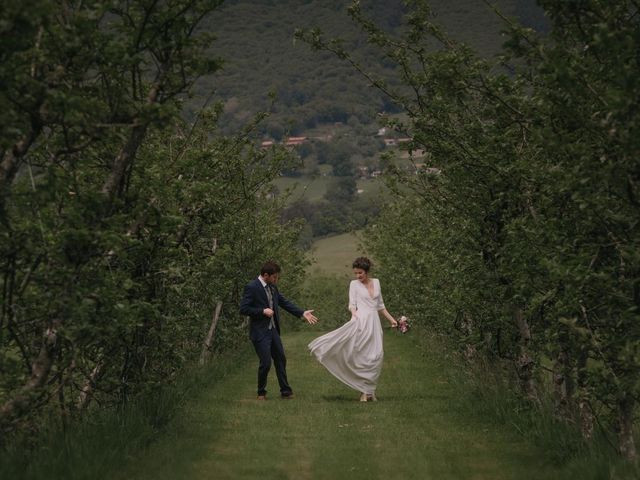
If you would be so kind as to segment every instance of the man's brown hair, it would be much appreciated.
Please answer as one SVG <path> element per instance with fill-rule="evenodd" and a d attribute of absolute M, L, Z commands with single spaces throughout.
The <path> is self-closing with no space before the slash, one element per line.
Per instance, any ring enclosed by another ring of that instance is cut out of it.
<path fill-rule="evenodd" d="M 266 261 L 262 266 L 260 272 L 260 274 L 264 276 L 265 274 L 270 275 L 272 275 L 276 273 L 280 273 L 281 269 L 279 265 L 273 261 Z"/>

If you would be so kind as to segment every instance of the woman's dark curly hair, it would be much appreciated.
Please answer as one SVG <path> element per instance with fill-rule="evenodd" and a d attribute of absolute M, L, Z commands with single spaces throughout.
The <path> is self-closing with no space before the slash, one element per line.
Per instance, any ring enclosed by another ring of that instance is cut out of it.
<path fill-rule="evenodd" d="M 364 270 L 365 272 L 369 272 L 370 268 L 374 265 L 373 264 L 369 258 L 365 257 L 358 257 L 353 261 L 352 268 L 356 268 Z"/>

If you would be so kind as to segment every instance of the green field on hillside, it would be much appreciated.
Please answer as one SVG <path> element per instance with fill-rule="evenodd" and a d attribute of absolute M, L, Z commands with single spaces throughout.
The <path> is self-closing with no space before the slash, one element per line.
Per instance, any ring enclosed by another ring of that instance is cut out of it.
<path fill-rule="evenodd" d="M 300 177 L 281 177 L 275 180 L 274 184 L 282 195 L 285 191 L 290 191 L 290 196 L 287 203 L 291 203 L 295 201 L 303 199 L 312 202 L 316 202 L 322 200 L 329 186 L 336 181 L 336 177 L 327 175 L 325 176 L 318 176 L 310 177 L 306 176 Z"/>
<path fill-rule="evenodd" d="M 360 195 L 364 197 L 372 197 L 377 198 L 388 193 L 388 189 L 384 186 L 384 180 L 380 177 L 375 178 L 361 179 L 357 179 L 357 187 Z"/>
<path fill-rule="evenodd" d="M 280 194 L 284 194 L 287 190 L 290 194 L 287 204 L 299 200 L 304 199 L 312 203 L 322 200 L 329 186 L 337 181 L 339 177 L 327 175 L 325 176 L 317 176 L 311 177 L 307 176 L 297 177 L 281 177 L 275 180 L 274 184 L 277 188 Z M 362 195 L 370 196 L 368 195 L 379 196 L 384 190 L 383 180 L 379 177 L 370 179 L 358 179 L 356 183 L 358 189 Z"/>
<path fill-rule="evenodd" d="M 351 264 L 356 257 L 364 254 L 356 234 L 352 233 L 337 235 L 317 240 L 314 243 L 311 250 L 314 263 L 308 270 L 313 274 L 317 274 L 329 276 L 348 277 L 352 276 Z"/>

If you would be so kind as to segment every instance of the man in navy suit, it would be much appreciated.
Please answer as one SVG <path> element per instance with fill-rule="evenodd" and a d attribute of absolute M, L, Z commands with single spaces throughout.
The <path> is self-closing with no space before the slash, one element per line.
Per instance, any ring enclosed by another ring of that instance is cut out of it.
<path fill-rule="evenodd" d="M 257 400 L 266 400 L 266 392 L 267 377 L 271 367 L 272 358 L 275 366 L 282 398 L 289 399 L 293 398 L 293 392 L 287 380 L 286 367 L 286 358 L 283 345 L 280 336 L 280 307 L 295 316 L 300 318 L 304 317 L 309 324 L 315 324 L 318 320 L 313 314 L 313 310 L 303 310 L 280 294 L 276 286 L 281 269 L 275 262 L 268 261 L 261 268 L 260 275 L 245 286 L 240 306 L 240 314 L 250 316 L 250 337 L 259 358 Z"/>

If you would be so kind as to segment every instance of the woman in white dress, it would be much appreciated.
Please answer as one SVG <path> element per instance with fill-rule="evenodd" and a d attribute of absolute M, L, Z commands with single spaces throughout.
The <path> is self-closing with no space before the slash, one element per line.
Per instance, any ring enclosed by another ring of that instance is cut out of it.
<path fill-rule="evenodd" d="M 372 263 L 365 257 L 358 257 L 352 265 L 356 279 L 351 282 L 349 292 L 349 309 L 352 315 L 350 320 L 341 327 L 314 340 L 308 346 L 311 352 L 324 367 L 342 382 L 361 393 L 360 401 L 376 401 L 377 380 L 381 372 L 383 357 L 383 334 L 379 314 L 380 313 L 388 319 L 392 327 L 397 327 L 398 323 L 386 309 L 383 302 L 379 280 L 368 276 Z"/>

